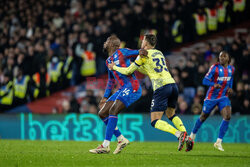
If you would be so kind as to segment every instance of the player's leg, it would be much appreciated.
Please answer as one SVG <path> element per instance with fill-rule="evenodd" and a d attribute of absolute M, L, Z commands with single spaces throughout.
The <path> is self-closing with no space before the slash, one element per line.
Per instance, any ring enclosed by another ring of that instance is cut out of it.
<path fill-rule="evenodd" d="M 175 126 L 179 131 L 186 132 L 186 129 L 183 123 L 179 117 L 175 114 L 175 108 L 168 107 L 166 111 L 166 115 L 170 121 L 172 121 Z"/>
<path fill-rule="evenodd" d="M 107 123 L 106 131 L 105 135 L 105 139 L 102 145 L 98 146 L 96 149 L 88 150 L 92 153 L 99 154 L 105 153 L 109 153 L 110 151 L 110 142 L 116 128 L 118 131 L 117 124 L 118 118 L 117 116 L 120 110 L 121 110 L 126 107 L 125 106 L 121 101 L 117 100 L 116 100 L 109 109 L 107 106 L 108 110 L 108 115 L 109 115 L 107 119 L 108 120 Z M 104 113 L 105 110 L 104 110 L 101 115 L 103 119 L 106 115 Z M 106 106 L 102 107 L 105 108 L 105 107 Z"/>
<path fill-rule="evenodd" d="M 161 119 L 165 110 L 167 109 L 168 99 L 172 92 L 172 89 L 170 84 L 169 84 L 159 88 L 154 91 L 153 98 L 151 104 L 151 125 L 155 128 L 163 131 L 168 132 L 174 135 L 178 138 L 180 136 L 180 132 L 172 126 L 165 121 Z"/>
<path fill-rule="evenodd" d="M 205 100 L 203 105 L 203 109 L 201 114 L 199 118 L 197 119 L 195 124 L 193 128 L 190 136 L 192 140 L 195 140 L 196 134 L 202 125 L 208 117 L 211 112 L 216 105 L 217 105 L 217 101 Z"/>
<path fill-rule="evenodd" d="M 116 99 L 120 92 L 119 90 L 109 98 L 104 105 L 100 110 L 98 114 L 101 119 L 102 119 L 106 126 L 107 124 L 108 126 L 109 118 L 109 112 L 114 103 L 115 99 Z M 110 148 L 109 146 L 105 147 L 102 146 L 104 145 L 101 145 L 97 147 L 97 148 L 89 150 L 92 153 L 98 154 L 99 153 L 108 153 L 110 152 Z M 119 139 L 120 139 L 120 141 L 123 136 L 117 127 L 116 127 L 113 133 L 117 138 L 119 143 Z"/>
<path fill-rule="evenodd" d="M 151 125 L 155 128 L 163 131 L 168 132 L 174 135 L 178 138 L 180 137 L 181 132 L 176 129 L 165 121 L 160 119 L 163 117 L 162 116 L 164 112 L 162 111 L 152 111 L 151 114 Z"/>
<path fill-rule="evenodd" d="M 219 133 L 219 137 L 217 139 L 216 144 L 215 142 L 214 147 L 221 151 L 225 151 L 224 150 L 222 146 L 222 142 L 223 138 L 227 131 L 229 126 L 229 122 L 231 118 L 231 106 L 230 102 L 228 98 L 224 98 L 226 99 L 221 99 L 218 106 L 219 106 L 220 112 L 221 110 L 221 114 L 223 118 L 223 119 L 221 123 Z"/>
<path fill-rule="evenodd" d="M 166 122 L 167 121 L 161 120 L 161 119 L 164 112 L 162 111 L 151 111 L 151 124 L 154 128 L 170 133 L 174 135 L 179 139 L 179 143 L 178 150 L 181 151 L 183 147 L 185 141 L 186 141 L 187 134 L 188 133 L 179 131 L 171 125 Z"/>
<path fill-rule="evenodd" d="M 118 119 L 118 115 L 123 109 L 128 107 L 136 101 L 141 97 L 141 91 L 142 93 L 141 87 L 136 91 L 134 91 L 132 87 L 128 87 L 121 89 L 121 90 L 120 94 L 117 97 L 115 102 L 112 106 L 109 111 L 109 120 L 106 131 L 105 139 L 103 143 L 103 147 L 104 146 L 110 145 L 110 141 L 114 131 L 117 124 Z M 117 147 L 113 153 L 116 154 L 120 152 L 129 142 L 128 140 L 124 138 L 124 140 L 118 142 Z"/>
<path fill-rule="evenodd" d="M 103 143 L 103 146 L 106 147 L 110 145 L 110 142 L 113 134 L 117 125 L 118 117 L 119 112 L 126 107 L 120 100 L 116 100 L 109 110 L 109 114 L 108 121 L 109 119 L 107 126 L 105 135 L 105 139 Z"/>
<path fill-rule="evenodd" d="M 167 105 L 168 107 L 165 113 L 166 113 L 166 115 L 170 121 L 172 121 L 175 126 L 179 131 L 186 132 L 186 129 L 182 121 L 181 120 L 175 113 L 176 104 L 178 99 L 178 88 L 176 84 L 172 84 L 170 85 L 172 89 L 171 95 L 168 98 L 168 103 Z"/>
<path fill-rule="evenodd" d="M 195 140 L 196 134 L 202 125 L 208 117 L 210 115 L 208 113 L 204 113 L 203 110 L 200 116 L 196 121 L 191 133 L 190 136 L 192 140 Z"/>
<path fill-rule="evenodd" d="M 111 107 L 114 103 L 114 101 L 107 101 L 101 109 L 98 114 L 98 115 L 103 121 L 105 125 L 107 125 L 109 120 L 108 117 L 109 119 L 109 111 Z M 115 135 L 118 141 L 118 142 L 122 140 L 124 137 L 119 130 L 117 126 L 114 131 L 114 135 Z"/>
<path fill-rule="evenodd" d="M 187 135 L 186 129 L 181 119 L 176 115 L 175 114 L 175 110 L 178 98 L 178 88 L 176 84 L 170 84 L 169 86 L 170 90 L 171 90 L 167 99 L 167 109 L 165 113 L 169 120 L 171 120 L 177 129 L 182 132 L 181 135 L 181 137 L 179 137 L 179 144 L 178 148 L 180 151 L 183 147 L 186 140 L 186 147 L 187 147 L 186 151 L 191 151 L 193 147 L 194 143 L 192 139 L 188 136 Z"/>
<path fill-rule="evenodd" d="M 170 120 L 174 123 L 175 126 L 179 131 L 184 132 L 181 139 L 180 137 L 179 140 L 179 145 L 180 149 L 182 146 L 182 149 L 186 140 L 186 150 L 187 152 L 192 150 L 193 148 L 194 143 L 193 139 L 188 136 L 187 137 L 187 133 L 184 125 L 179 117 L 175 115 L 175 108 L 172 108 L 168 107 L 168 109 L 166 111 L 166 115 L 169 119 Z"/>

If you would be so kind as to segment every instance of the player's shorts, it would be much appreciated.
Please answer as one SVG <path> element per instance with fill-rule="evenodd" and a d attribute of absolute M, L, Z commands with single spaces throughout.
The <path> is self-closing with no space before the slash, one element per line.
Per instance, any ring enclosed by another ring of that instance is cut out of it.
<path fill-rule="evenodd" d="M 142 91 L 141 87 L 138 87 L 140 88 L 136 91 L 137 92 L 133 91 L 133 88 L 129 86 L 130 87 L 123 87 L 121 88 L 111 96 L 109 97 L 107 101 L 112 101 L 119 100 L 123 102 L 126 107 L 128 107 L 136 101 L 141 97 Z"/>
<path fill-rule="evenodd" d="M 220 112 L 224 107 L 229 106 L 231 106 L 231 103 L 229 99 L 227 98 L 229 97 L 223 97 L 219 99 L 209 100 L 205 100 L 204 102 L 202 111 L 207 114 L 208 114 L 213 110 L 216 105 L 218 105 Z"/>
<path fill-rule="evenodd" d="M 165 111 L 167 108 L 168 107 L 175 108 L 176 106 L 177 101 L 178 97 L 178 88 L 176 83 L 172 83 L 174 84 L 168 84 L 161 87 L 155 90 L 153 96 L 151 104 L 151 112 L 161 111 Z"/>

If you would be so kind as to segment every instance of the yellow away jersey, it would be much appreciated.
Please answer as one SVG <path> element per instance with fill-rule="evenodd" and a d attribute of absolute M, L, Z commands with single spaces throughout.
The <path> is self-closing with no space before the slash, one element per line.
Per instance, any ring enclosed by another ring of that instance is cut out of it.
<path fill-rule="evenodd" d="M 172 77 L 170 73 L 167 68 L 165 58 L 161 51 L 154 49 L 150 49 L 146 51 L 148 51 L 148 55 L 146 56 L 141 56 L 139 55 L 135 61 L 136 64 L 140 66 L 139 71 L 140 69 L 144 71 L 145 71 L 151 80 L 153 88 L 154 91 L 159 88 L 167 84 L 175 83 L 175 81 Z"/>

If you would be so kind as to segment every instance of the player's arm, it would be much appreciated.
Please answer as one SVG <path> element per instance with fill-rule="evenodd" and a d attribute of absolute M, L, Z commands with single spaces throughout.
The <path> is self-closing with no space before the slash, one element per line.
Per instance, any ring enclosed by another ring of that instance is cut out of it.
<path fill-rule="evenodd" d="M 215 83 L 209 80 L 209 79 L 205 77 L 203 80 L 202 84 L 208 86 L 214 86 Z"/>
<path fill-rule="evenodd" d="M 111 72 L 108 70 L 108 80 L 104 95 L 99 104 L 99 108 L 103 108 L 102 107 L 110 95 L 112 90 L 115 83 L 115 80 Z"/>
<path fill-rule="evenodd" d="M 136 70 L 140 67 L 138 66 L 134 63 L 133 63 L 128 67 L 119 67 L 115 65 L 113 66 L 113 70 L 117 71 L 122 74 L 126 75 L 130 75 Z"/>
<path fill-rule="evenodd" d="M 142 56 L 138 56 L 134 63 L 133 63 L 128 67 L 119 67 L 114 64 L 114 62 L 112 62 L 112 63 L 108 65 L 109 69 L 117 71 L 122 74 L 126 75 L 130 75 L 136 70 L 143 64 L 145 60 L 144 60 L 145 58 L 140 57 Z"/>
<path fill-rule="evenodd" d="M 137 57 L 138 55 L 142 55 L 147 56 L 148 52 L 144 49 L 137 50 L 133 50 L 125 48 L 125 49 L 122 50 L 122 52 L 124 56 L 129 58 L 133 57 Z"/>
<path fill-rule="evenodd" d="M 208 72 L 204 78 L 203 81 L 203 85 L 210 86 L 214 86 L 217 90 L 217 88 L 221 88 L 221 85 L 216 83 L 212 81 L 214 77 L 215 71 L 217 67 L 213 65 L 214 66 L 211 66 Z"/>
<path fill-rule="evenodd" d="M 143 69 L 140 67 L 136 70 L 145 75 L 147 75 L 147 72 Z"/>

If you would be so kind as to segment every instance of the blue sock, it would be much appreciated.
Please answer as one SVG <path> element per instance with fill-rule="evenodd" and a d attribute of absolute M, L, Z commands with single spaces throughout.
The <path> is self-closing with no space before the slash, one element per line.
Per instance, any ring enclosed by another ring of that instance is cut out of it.
<path fill-rule="evenodd" d="M 106 130 L 105 140 L 111 141 L 112 136 L 117 125 L 118 117 L 115 115 L 110 115 L 109 118 Z"/>
<path fill-rule="evenodd" d="M 203 123 L 200 119 L 201 118 L 198 118 L 192 131 L 195 135 Z"/>
<path fill-rule="evenodd" d="M 114 130 L 114 134 L 117 138 L 118 137 L 122 134 L 121 133 L 118 128 Z M 102 119 L 106 126 L 108 124 L 109 118 L 110 117 L 105 117 L 107 118 Z"/>
<path fill-rule="evenodd" d="M 229 121 L 227 121 L 223 119 L 220 126 L 219 137 L 220 139 L 224 139 L 223 138 L 228 129 L 229 125 Z"/>

